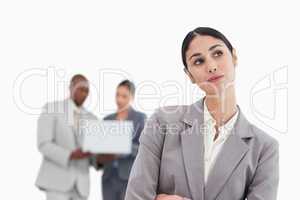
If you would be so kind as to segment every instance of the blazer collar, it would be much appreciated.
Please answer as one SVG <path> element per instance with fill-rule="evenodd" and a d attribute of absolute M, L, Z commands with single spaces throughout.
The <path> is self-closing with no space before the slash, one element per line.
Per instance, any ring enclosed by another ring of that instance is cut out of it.
<path fill-rule="evenodd" d="M 67 124 L 71 129 L 74 125 L 74 112 L 77 112 L 83 119 L 88 113 L 88 112 L 82 105 L 80 108 L 76 107 L 76 106 L 72 99 L 70 98 L 66 98 L 61 105 L 62 107 L 63 105 L 64 115 L 66 119 Z"/>
<path fill-rule="evenodd" d="M 136 111 L 135 110 L 131 105 L 128 109 L 128 113 L 127 120 L 133 120 L 134 119 L 134 115 Z M 115 112 L 114 114 L 113 112 L 112 118 L 115 119 L 116 119 L 117 115 L 117 112 Z"/>
<path fill-rule="evenodd" d="M 234 170 L 238 165 L 248 151 L 248 146 L 242 139 L 254 137 L 250 130 L 249 123 L 243 115 L 239 107 L 238 106 L 239 112 L 238 117 L 231 134 L 227 139 L 221 151 L 218 156 L 214 166 L 211 171 L 206 184 L 204 182 L 204 147 L 202 131 L 204 127 L 203 120 L 203 97 L 202 99 L 187 107 L 186 111 L 183 116 L 182 121 L 188 126 L 179 134 L 181 135 L 182 151 L 184 159 L 184 163 L 189 185 L 193 199 L 201 199 L 212 200 L 216 199 L 219 194 Z"/>
<path fill-rule="evenodd" d="M 201 123 L 203 126 L 204 120 L 204 98 L 202 98 L 196 102 L 188 106 L 184 114 L 183 113 L 182 121 L 190 126 L 194 126 L 192 125 L 196 123 Z M 241 138 L 250 138 L 254 136 L 250 129 L 248 128 L 250 125 L 249 121 L 246 118 L 242 112 L 240 107 L 237 104 L 238 110 L 238 115 L 233 130 L 235 130 L 235 132 Z M 236 131 L 237 130 L 244 130 L 242 131 Z"/>
<path fill-rule="evenodd" d="M 133 120 L 135 112 L 135 110 L 131 105 L 128 109 L 128 120 Z"/>

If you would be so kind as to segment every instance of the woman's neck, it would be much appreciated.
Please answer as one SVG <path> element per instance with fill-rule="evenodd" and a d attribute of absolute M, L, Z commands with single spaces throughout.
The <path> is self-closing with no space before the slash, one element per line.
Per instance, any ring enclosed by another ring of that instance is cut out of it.
<path fill-rule="evenodd" d="M 205 100 L 208 110 L 213 117 L 216 121 L 217 125 L 217 127 L 219 127 L 223 125 L 236 113 L 237 109 L 235 91 L 234 87 L 229 87 L 224 91 L 220 94 L 216 95 L 206 95 Z"/>
<path fill-rule="evenodd" d="M 128 118 L 128 114 L 129 108 L 125 108 L 127 109 L 121 109 L 117 111 L 117 119 L 120 120 L 124 120 Z"/>

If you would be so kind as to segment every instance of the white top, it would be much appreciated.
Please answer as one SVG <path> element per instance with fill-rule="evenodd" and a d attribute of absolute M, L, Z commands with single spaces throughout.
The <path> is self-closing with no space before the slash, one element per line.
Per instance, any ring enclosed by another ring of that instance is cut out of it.
<path fill-rule="evenodd" d="M 69 119 L 69 125 L 74 126 L 75 129 L 78 130 L 79 122 L 79 116 L 82 112 L 82 107 L 78 107 L 75 103 L 70 97 L 68 100 L 69 117 L 68 115 Z"/>
<path fill-rule="evenodd" d="M 75 140 L 77 147 L 81 147 L 83 138 L 81 137 L 83 137 L 80 133 L 80 115 L 83 114 L 83 108 L 81 105 L 79 108 L 71 98 L 68 99 L 69 113 L 68 111 L 69 115 L 69 125 L 72 126 L 75 131 Z"/>
<path fill-rule="evenodd" d="M 230 134 L 233 127 L 237 119 L 238 113 L 238 109 L 237 111 L 231 119 L 224 125 L 218 128 L 219 132 L 219 134 L 216 140 L 214 141 L 215 136 L 217 132 L 216 131 L 215 124 L 216 126 L 216 121 L 209 112 L 207 107 L 206 105 L 206 101 L 204 101 L 204 122 L 205 126 L 204 133 L 204 147 L 205 151 L 204 154 L 205 184 L 207 181 L 207 179 L 211 170 L 212 169 L 218 155 L 222 148 L 222 147 Z"/>

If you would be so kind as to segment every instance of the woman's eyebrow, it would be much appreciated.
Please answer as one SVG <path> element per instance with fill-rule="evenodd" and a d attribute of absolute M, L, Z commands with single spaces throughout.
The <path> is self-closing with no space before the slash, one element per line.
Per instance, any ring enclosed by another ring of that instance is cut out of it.
<path fill-rule="evenodd" d="M 211 51 L 217 47 L 220 47 L 218 46 L 222 47 L 222 45 L 221 44 L 217 44 L 212 46 L 209 48 L 209 51 Z M 192 57 L 201 56 L 201 53 L 197 53 L 193 54 L 191 57 L 190 55 L 189 61 Z"/>
<path fill-rule="evenodd" d="M 196 53 L 194 54 L 191 56 L 190 56 L 189 60 L 193 58 L 192 57 L 200 56 L 202 54 L 200 53 Z"/>
<path fill-rule="evenodd" d="M 223 46 L 221 44 L 217 44 L 215 45 L 214 45 L 209 48 L 209 52 L 210 51 L 216 48 L 216 47 Z"/>

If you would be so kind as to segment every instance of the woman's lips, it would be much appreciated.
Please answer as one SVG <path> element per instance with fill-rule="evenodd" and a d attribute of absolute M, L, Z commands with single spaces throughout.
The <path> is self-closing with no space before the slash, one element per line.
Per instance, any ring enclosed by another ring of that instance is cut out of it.
<path fill-rule="evenodd" d="M 208 82 L 215 82 L 224 77 L 224 75 L 220 75 L 218 76 L 214 76 L 208 79 Z"/>

